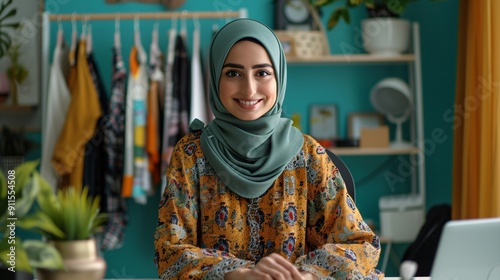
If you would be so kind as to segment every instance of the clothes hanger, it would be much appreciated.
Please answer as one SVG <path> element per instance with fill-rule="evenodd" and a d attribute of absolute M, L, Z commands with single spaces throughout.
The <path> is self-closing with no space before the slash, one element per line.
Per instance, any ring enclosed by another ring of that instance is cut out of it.
<path fill-rule="evenodd" d="M 149 63 L 153 66 L 150 77 L 152 80 L 159 81 L 163 79 L 163 76 L 161 70 L 159 69 L 161 57 L 161 51 L 159 45 L 158 39 L 159 29 L 159 24 L 158 19 L 154 24 L 152 34 L 152 40 L 150 48 L 150 59 Z"/>
<path fill-rule="evenodd" d="M 200 30 L 200 22 L 198 16 L 195 16 L 194 18 L 194 22 L 193 22 L 195 30 Z"/>
<path fill-rule="evenodd" d="M 87 55 L 91 54 L 92 52 L 93 47 L 92 34 L 92 27 L 90 23 L 88 23 L 87 30 L 87 34 L 86 39 L 87 37 L 86 45 L 86 49 Z"/>
<path fill-rule="evenodd" d="M 158 41 L 158 33 L 159 25 L 158 20 L 154 23 L 152 33 L 152 39 L 150 47 L 150 64 L 156 64 L 157 62 L 158 57 L 156 56 L 158 55 L 160 51 Z"/>
<path fill-rule="evenodd" d="M 141 37 L 139 25 L 139 16 L 136 16 L 134 20 L 134 46 L 135 46 L 137 50 L 139 55 L 139 59 L 141 63 L 145 63 L 147 60 L 146 54 L 142 45 L 141 41 Z"/>
<path fill-rule="evenodd" d="M 76 13 L 73 13 L 72 18 L 72 29 L 71 46 L 71 51 L 75 51 L 76 49 L 78 37 L 77 27 L 76 18 Z"/>
<path fill-rule="evenodd" d="M 87 27 L 88 21 L 88 17 L 85 17 L 82 21 L 82 27 L 81 40 L 85 40 L 86 38 Z"/>
<path fill-rule="evenodd" d="M 61 48 L 64 47 L 64 32 L 63 30 L 61 21 L 61 17 L 58 17 L 58 24 L 57 41 L 57 47 Z"/>
<path fill-rule="evenodd" d="M 171 23 L 171 29 L 176 30 L 177 30 L 177 18 L 175 15 L 173 18 L 172 16 Z"/>
<path fill-rule="evenodd" d="M 121 47 L 121 42 L 120 25 L 120 20 L 118 16 L 116 16 L 115 21 L 115 25 L 114 42 L 114 47 L 118 49 L 119 48 Z"/>
<path fill-rule="evenodd" d="M 183 10 L 181 16 L 182 14 L 181 24 L 180 35 L 185 36 L 187 35 L 187 22 L 186 16 L 188 12 L 187 10 Z"/>

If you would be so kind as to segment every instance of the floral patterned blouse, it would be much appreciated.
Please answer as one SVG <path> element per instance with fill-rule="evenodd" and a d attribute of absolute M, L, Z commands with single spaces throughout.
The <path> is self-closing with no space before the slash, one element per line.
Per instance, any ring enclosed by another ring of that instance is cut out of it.
<path fill-rule="evenodd" d="M 204 156 L 198 134 L 189 134 L 182 138 L 175 147 L 167 174 L 167 184 L 159 205 L 159 217 L 155 235 L 155 262 L 161 279 L 223 279 L 225 273 L 240 267 L 251 267 L 262 258 L 275 252 L 286 258 L 300 269 L 309 271 L 322 279 L 383 279 L 384 275 L 375 268 L 380 254 L 380 241 L 364 221 L 348 193 L 338 170 L 329 158 L 322 146 L 308 135 L 304 135 L 303 149 L 289 162 L 283 172 L 263 195 L 254 199 L 240 197 L 223 184 Z"/>

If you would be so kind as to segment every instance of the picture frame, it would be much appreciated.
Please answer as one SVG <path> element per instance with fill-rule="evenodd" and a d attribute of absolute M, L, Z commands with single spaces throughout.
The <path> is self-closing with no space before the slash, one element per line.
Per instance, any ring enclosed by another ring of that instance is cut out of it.
<path fill-rule="evenodd" d="M 333 104 L 312 105 L 310 108 L 309 121 L 309 134 L 317 140 L 332 140 L 338 137 L 338 123 L 337 106 Z"/>
<path fill-rule="evenodd" d="M 287 57 L 295 57 L 296 55 L 296 49 L 295 40 L 294 36 L 293 36 L 286 31 L 277 31 L 275 32 L 281 44 L 283 49 L 286 56 Z"/>
<path fill-rule="evenodd" d="M 348 135 L 350 139 L 360 139 L 361 133 L 361 128 L 368 127 L 373 127 L 371 128 L 378 127 L 384 125 L 384 117 L 382 114 L 374 112 L 356 112 L 348 114 Z"/>

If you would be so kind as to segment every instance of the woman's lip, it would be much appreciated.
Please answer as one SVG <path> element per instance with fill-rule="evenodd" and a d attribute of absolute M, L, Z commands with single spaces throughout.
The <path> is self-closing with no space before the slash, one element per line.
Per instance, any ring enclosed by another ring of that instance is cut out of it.
<path fill-rule="evenodd" d="M 248 100 L 236 99 L 236 101 L 240 104 L 248 106 L 251 106 L 255 105 L 260 102 L 261 99 L 257 100 Z"/>
<path fill-rule="evenodd" d="M 235 99 L 236 103 L 242 108 L 247 109 L 253 109 L 255 108 L 261 103 L 262 99 L 256 100 L 247 100 Z"/>

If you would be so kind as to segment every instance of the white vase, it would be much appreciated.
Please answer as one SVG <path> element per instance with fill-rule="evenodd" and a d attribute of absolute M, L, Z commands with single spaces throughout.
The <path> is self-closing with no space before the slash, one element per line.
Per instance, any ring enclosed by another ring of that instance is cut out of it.
<path fill-rule="evenodd" d="M 104 278 L 106 270 L 106 261 L 97 255 L 95 239 L 88 239 L 86 240 L 64 241 L 47 241 L 50 243 L 59 251 L 63 259 L 66 269 L 67 270 L 51 270 L 39 268 L 36 269 L 37 279 L 42 280 L 101 280 Z"/>
<path fill-rule="evenodd" d="M 369 18 L 362 21 L 362 29 L 363 47 L 368 53 L 376 55 L 391 56 L 400 55 L 408 50 L 410 38 L 410 23 L 408 20 L 396 18 Z"/>

